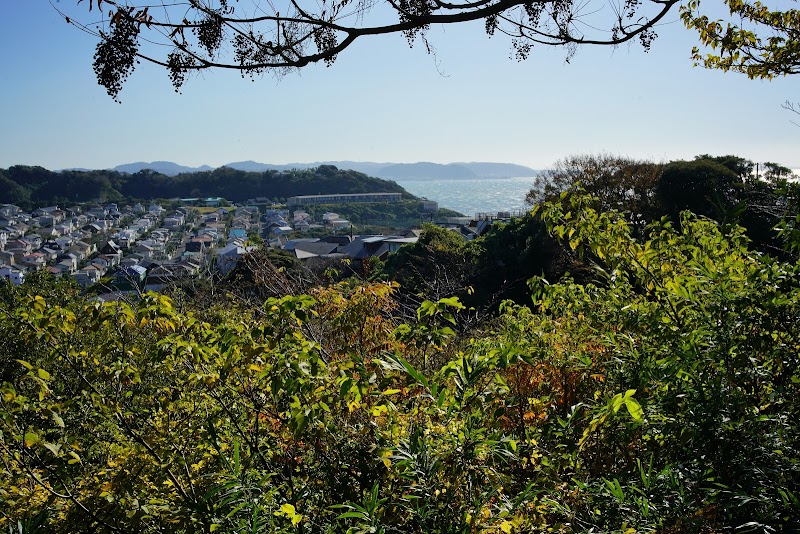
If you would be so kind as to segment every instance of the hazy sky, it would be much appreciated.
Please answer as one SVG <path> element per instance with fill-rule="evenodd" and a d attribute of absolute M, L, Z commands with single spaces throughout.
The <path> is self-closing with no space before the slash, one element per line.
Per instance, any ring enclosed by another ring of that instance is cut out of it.
<path fill-rule="evenodd" d="M 431 29 L 430 38 L 438 53 L 434 60 L 420 45 L 410 50 L 402 35 L 369 38 L 344 52 L 332 67 L 315 66 L 277 82 L 268 76 L 251 83 L 235 73 L 209 73 L 188 80 L 181 95 L 175 94 L 164 71 L 141 64 L 120 93 L 122 104 L 115 103 L 96 82 L 91 65 L 95 42 L 59 17 L 47 0 L 4 1 L 0 13 L 0 112 L 0 168 L 24 163 L 52 168 L 79 167 L 102 168 L 133 161 L 171 160 L 184 165 L 217 164 L 248 159 L 269 163 L 351 160 L 405 162 L 502 161 L 542 168 L 567 155 L 600 151 L 665 161 L 706 153 L 739 155 L 757 161 L 773 161 L 800 168 L 800 128 L 790 122 L 798 117 L 780 108 L 786 100 L 800 101 L 800 77 L 755 82 L 740 75 L 693 68 L 689 56 L 695 37 L 671 16 L 672 24 L 662 25 L 650 54 L 638 47 L 584 48 L 567 65 L 564 50 L 539 48 L 522 64 L 510 58 L 510 42 L 498 36 L 488 40 L 481 23 Z M 75 0 L 62 0 L 60 5 L 72 8 Z"/>

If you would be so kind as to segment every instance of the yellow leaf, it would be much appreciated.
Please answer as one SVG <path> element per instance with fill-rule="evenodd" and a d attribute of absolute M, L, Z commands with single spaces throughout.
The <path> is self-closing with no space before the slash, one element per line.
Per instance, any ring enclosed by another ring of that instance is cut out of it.
<path fill-rule="evenodd" d="M 388 407 L 385 405 L 377 405 L 372 408 L 371 413 L 374 416 L 379 416 L 386 412 L 388 412 Z"/>
<path fill-rule="evenodd" d="M 37 434 L 32 432 L 29 432 L 24 435 L 24 444 L 26 447 L 30 447 L 37 443 L 39 440 L 39 438 Z"/>
<path fill-rule="evenodd" d="M 513 523 L 509 521 L 503 521 L 500 525 L 500 530 L 506 534 L 510 534 L 512 531 L 514 527 Z"/>

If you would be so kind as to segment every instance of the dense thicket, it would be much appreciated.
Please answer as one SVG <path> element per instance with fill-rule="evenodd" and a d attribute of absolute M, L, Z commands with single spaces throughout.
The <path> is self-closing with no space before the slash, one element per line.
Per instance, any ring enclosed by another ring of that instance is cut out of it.
<path fill-rule="evenodd" d="M 787 243 L 800 242 L 797 216 L 800 185 L 791 179 L 791 169 L 770 162 L 759 167 L 757 177 L 755 163 L 740 157 L 701 155 L 690 161 L 680 160 L 662 164 L 606 155 L 568 157 L 537 177 L 528 196 L 530 204 L 559 200 L 577 194 L 591 193 L 594 208 L 600 211 L 618 210 L 623 215 L 635 236 L 642 237 L 648 225 L 665 220 L 678 224 L 682 212 L 686 210 L 716 221 L 724 227 L 738 225 L 743 227 L 753 249 L 787 261 L 795 257 L 785 250 Z M 459 296 L 466 304 L 481 309 L 495 309 L 504 298 L 523 304 L 528 301 L 527 280 L 536 275 L 558 281 L 566 272 L 581 283 L 596 280 L 595 257 L 580 257 L 567 241 L 559 242 L 552 237 L 541 218 L 529 214 L 506 223 L 494 224 L 486 235 L 467 243 L 455 234 L 431 227 L 425 229 L 421 240 L 387 261 L 380 274 L 387 279 L 399 281 L 402 293 L 419 298 L 440 298 L 449 294 Z"/>
<path fill-rule="evenodd" d="M 395 282 L 336 281 L 335 274 L 310 281 L 288 256 L 252 256 L 227 287 L 211 287 L 197 295 L 147 295 L 131 303 L 92 303 L 56 279 L 34 275 L 23 287 L 0 286 L 0 527 L 18 532 L 270 533 L 277 532 L 422 533 L 633 532 L 788 532 L 800 530 L 800 272 L 796 187 L 776 175 L 763 182 L 732 181 L 739 161 L 714 159 L 696 165 L 725 190 L 707 195 L 728 218 L 720 222 L 682 210 L 652 218 L 607 206 L 610 202 L 632 202 L 628 195 L 588 195 L 577 182 L 570 184 L 528 216 L 497 227 L 483 238 L 465 244 L 455 232 L 427 226 L 417 246 L 405 248 L 383 267 L 412 287 L 404 289 Z M 493 317 L 467 308 L 449 289 L 468 299 L 486 291 L 476 273 L 489 285 L 534 269 L 553 273 L 512 286 L 518 302 L 503 301 Z M 768 255 L 734 219 L 749 211 L 727 201 L 745 198 L 779 223 L 767 247 L 781 245 L 782 254 Z M 656 181 L 640 197 L 662 207 Z M 680 179 L 692 162 L 680 162 L 674 175 Z M 410 291 L 420 304 L 409 314 Z M 588 187 L 625 182 L 621 176 Z"/>
<path fill-rule="evenodd" d="M 0 171 L 0 203 L 13 203 L 25 209 L 54 204 L 65 204 L 100 199 L 108 201 L 118 201 L 124 199 L 139 199 L 205 197 L 221 197 L 237 202 L 259 197 L 280 200 L 290 196 L 339 193 L 400 192 L 408 199 L 415 198 L 394 182 L 369 177 L 364 174 L 327 165 L 312 169 L 285 171 L 246 172 L 224 167 L 212 171 L 181 174 L 173 177 L 147 170 L 129 174 L 106 170 L 53 172 L 40 167 L 14 166 Z"/>
<path fill-rule="evenodd" d="M 462 304 L 454 298 L 423 301 L 412 318 L 401 312 L 395 283 L 338 283 L 279 298 L 244 301 L 223 292 L 199 306 L 151 294 L 134 303 L 89 303 L 45 277 L 18 288 L 3 286 L 0 313 L 0 526 L 23 532 L 263 533 L 286 532 L 476 533 L 481 532 L 664 532 L 793 531 L 800 527 L 800 370 L 800 271 L 796 262 L 781 262 L 750 249 L 743 229 L 684 213 L 674 223 L 664 219 L 637 230 L 621 212 L 596 210 L 597 198 L 574 194 L 542 207 L 535 216 L 551 238 L 593 265 L 594 281 L 530 279 L 527 306 L 505 302 L 496 317 L 464 331 Z M 423 242 L 445 254 L 457 243 L 432 231 Z M 258 288 L 264 273 L 255 272 L 249 283 Z M 266 276 L 284 276 L 280 267 Z"/>

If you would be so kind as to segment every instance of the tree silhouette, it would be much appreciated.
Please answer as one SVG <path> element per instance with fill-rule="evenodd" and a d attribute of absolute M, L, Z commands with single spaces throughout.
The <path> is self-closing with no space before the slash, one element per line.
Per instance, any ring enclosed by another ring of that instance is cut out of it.
<path fill-rule="evenodd" d="M 267 0 L 244 2 L 228 0 L 189 0 L 157 3 L 132 0 L 89 0 L 88 7 L 99 18 L 89 22 L 84 11 L 76 17 L 58 9 L 68 22 L 100 38 L 94 58 L 94 69 L 100 84 L 116 99 L 124 82 L 142 60 L 165 67 L 176 90 L 180 90 L 189 73 L 209 69 L 234 69 L 249 77 L 269 72 L 279 75 L 319 62 L 331 65 L 341 53 L 361 37 L 398 33 L 403 34 L 411 46 L 418 40 L 431 51 L 426 35 L 431 26 L 483 20 L 488 36 L 500 34 L 510 38 L 514 57 L 524 60 L 536 45 L 565 46 L 568 59 L 580 45 L 618 45 L 635 39 L 647 50 L 656 36 L 654 26 L 678 4 L 678 0 L 456 0 L 291 0 L 280 4 Z"/>

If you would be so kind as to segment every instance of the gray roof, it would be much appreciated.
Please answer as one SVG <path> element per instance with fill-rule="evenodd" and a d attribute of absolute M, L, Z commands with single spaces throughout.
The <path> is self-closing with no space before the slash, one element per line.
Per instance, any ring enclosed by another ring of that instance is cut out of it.
<path fill-rule="evenodd" d="M 296 243 L 294 249 L 297 257 L 300 257 L 299 251 L 300 252 L 317 256 L 322 256 L 331 254 L 336 252 L 338 245 L 335 243 L 319 242 L 304 242 Z"/>

